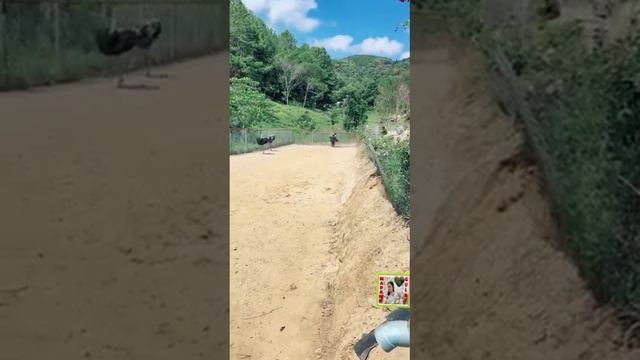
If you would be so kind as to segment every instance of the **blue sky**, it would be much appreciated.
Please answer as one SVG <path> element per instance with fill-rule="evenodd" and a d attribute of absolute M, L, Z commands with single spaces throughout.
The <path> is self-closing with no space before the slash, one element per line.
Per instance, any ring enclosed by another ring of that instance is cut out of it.
<path fill-rule="evenodd" d="M 403 3 L 397 0 L 242 0 L 245 5 L 263 20 L 270 27 L 279 33 L 287 29 L 293 33 L 299 45 L 306 44 L 325 47 L 334 59 L 356 54 L 368 54 L 388 57 L 395 60 L 409 57 L 409 33 L 400 27 L 401 23 L 409 18 L 409 7 L 408 2 Z"/>

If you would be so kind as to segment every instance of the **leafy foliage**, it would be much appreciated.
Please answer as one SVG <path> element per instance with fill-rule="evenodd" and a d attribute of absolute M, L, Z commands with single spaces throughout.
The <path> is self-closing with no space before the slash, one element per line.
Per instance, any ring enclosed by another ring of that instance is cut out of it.
<path fill-rule="evenodd" d="M 296 124 L 298 128 L 309 130 L 314 130 L 315 128 L 315 124 L 312 118 L 310 117 L 308 112 L 305 112 L 297 119 Z"/>
<path fill-rule="evenodd" d="M 257 82 L 251 79 L 246 78 L 232 78 L 230 88 L 230 123 L 232 128 L 249 128 L 256 124 L 267 122 L 273 118 L 271 111 L 271 104 L 265 95 L 259 91 Z"/>
<path fill-rule="evenodd" d="M 390 201 L 398 211 L 402 215 L 406 218 L 410 218 L 410 148 L 408 140 L 402 141 L 397 140 L 392 137 L 383 137 L 372 140 L 374 149 L 384 173 L 385 188 Z"/>
<path fill-rule="evenodd" d="M 407 73 L 403 76 L 387 77 L 381 81 L 378 90 L 378 95 L 375 101 L 375 107 L 378 114 L 385 120 L 395 120 L 400 117 L 408 116 L 410 106 L 409 91 L 409 77 Z"/>
<path fill-rule="evenodd" d="M 343 126 L 345 130 L 352 130 L 357 128 L 361 125 L 364 124 L 367 118 L 367 113 L 368 107 L 366 102 L 364 89 L 362 87 L 355 84 L 349 84 L 338 91 L 336 97 L 342 99 L 339 105 L 343 107 L 344 113 Z"/>
<path fill-rule="evenodd" d="M 409 76 L 409 62 L 406 60 L 396 62 L 383 57 L 368 55 L 356 55 L 335 61 L 335 67 L 338 80 L 342 86 L 349 84 L 354 84 L 358 86 L 362 89 L 364 98 L 369 106 L 373 106 L 378 95 L 378 86 L 383 79 L 403 75 L 407 79 Z"/>

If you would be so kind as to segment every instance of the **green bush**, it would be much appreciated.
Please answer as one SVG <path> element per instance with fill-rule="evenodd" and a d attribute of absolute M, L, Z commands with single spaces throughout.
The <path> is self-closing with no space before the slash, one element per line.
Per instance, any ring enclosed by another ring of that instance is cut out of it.
<path fill-rule="evenodd" d="M 296 126 L 301 129 L 310 130 L 314 130 L 316 126 L 315 122 L 313 120 L 309 114 L 308 112 L 304 112 L 296 121 Z"/>
<path fill-rule="evenodd" d="M 409 141 L 399 141 L 391 137 L 383 137 L 372 140 L 372 145 L 379 162 L 387 196 L 400 215 L 408 219 L 410 216 L 410 150 Z"/>
<path fill-rule="evenodd" d="M 271 109 L 271 103 L 263 93 L 259 91 L 257 82 L 249 78 L 231 78 L 230 83 L 229 97 L 230 115 L 230 124 L 231 128 L 250 128 L 256 124 L 268 122 L 274 118 Z"/>

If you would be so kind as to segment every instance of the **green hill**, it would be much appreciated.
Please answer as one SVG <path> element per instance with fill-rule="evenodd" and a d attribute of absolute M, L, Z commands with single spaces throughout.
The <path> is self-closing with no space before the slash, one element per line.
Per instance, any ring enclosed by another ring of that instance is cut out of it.
<path fill-rule="evenodd" d="M 408 83 L 410 76 L 410 68 L 408 59 L 397 61 L 384 57 L 369 55 L 355 55 L 333 61 L 334 68 L 339 84 L 339 88 L 357 88 L 361 92 L 366 103 L 369 108 L 373 108 L 377 98 L 380 93 L 380 87 L 382 83 L 391 81 L 396 82 L 400 81 Z"/>
<path fill-rule="evenodd" d="M 342 59 L 334 60 L 334 69 L 339 80 L 344 83 L 362 82 L 371 81 L 376 81 L 383 77 L 409 74 L 409 63 L 408 59 L 396 61 L 384 57 L 369 55 L 354 55 Z"/>
<path fill-rule="evenodd" d="M 315 125 L 315 129 L 326 129 L 330 127 L 330 118 L 326 113 L 319 111 L 310 109 L 295 105 L 287 105 L 270 100 L 272 112 L 275 117 L 273 121 L 263 125 L 263 127 L 294 128 L 300 127 L 297 122 L 300 117 L 306 112 L 312 120 Z"/>

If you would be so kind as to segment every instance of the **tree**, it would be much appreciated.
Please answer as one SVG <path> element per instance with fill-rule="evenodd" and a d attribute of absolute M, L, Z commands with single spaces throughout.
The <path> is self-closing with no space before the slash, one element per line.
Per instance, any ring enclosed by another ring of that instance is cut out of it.
<path fill-rule="evenodd" d="M 259 89 L 273 100 L 289 104 L 294 99 L 308 108 L 324 109 L 333 104 L 333 93 L 337 86 L 337 79 L 332 59 L 324 48 L 312 47 L 308 45 L 296 46 L 296 40 L 290 31 L 285 31 L 277 35 L 265 25 L 261 19 L 253 14 L 240 0 L 231 0 L 230 7 L 230 71 L 232 77 L 248 77 L 258 82 Z"/>
<path fill-rule="evenodd" d="M 303 104 L 313 104 L 310 106 L 323 109 L 333 104 L 332 94 L 336 87 L 337 79 L 332 61 L 325 48 L 311 47 L 305 44 L 299 48 L 296 57 L 299 63 L 303 65 L 305 77 L 302 85 L 299 90 L 298 95 L 302 100 Z"/>
<path fill-rule="evenodd" d="M 350 84 L 338 91 L 338 96 L 343 99 L 341 103 L 344 109 L 344 122 L 343 126 L 345 130 L 353 130 L 364 124 L 367 118 L 366 112 L 367 114 L 368 107 L 364 96 L 364 90 L 360 87 L 354 84 Z"/>
<path fill-rule="evenodd" d="M 240 0 L 232 0 L 230 4 L 230 72 L 232 77 L 247 77 L 256 81 L 263 92 L 272 96 L 277 96 L 278 90 L 277 80 L 273 64 L 276 53 L 277 37 L 262 21 L 245 7 Z"/>
<path fill-rule="evenodd" d="M 272 120 L 273 116 L 271 112 L 271 104 L 264 94 L 259 91 L 257 82 L 248 78 L 232 78 L 230 86 L 230 127 L 235 128 L 249 128 L 258 124 Z"/>
<path fill-rule="evenodd" d="M 278 53 L 287 53 L 292 51 L 296 49 L 296 41 L 293 35 L 287 30 L 283 31 L 278 37 L 278 47 L 277 49 Z"/>
<path fill-rule="evenodd" d="M 387 77 L 380 82 L 379 89 L 379 94 L 375 101 L 375 109 L 380 114 L 383 119 L 396 119 L 401 116 L 406 115 L 409 111 L 410 97 L 410 91 L 408 81 L 410 79 L 400 76 L 396 76 L 392 77 Z"/>
<path fill-rule="evenodd" d="M 294 88 L 298 86 L 300 82 L 302 73 L 302 68 L 296 63 L 290 59 L 286 57 L 281 57 L 276 60 L 276 67 L 280 70 L 280 74 L 279 78 L 280 82 L 283 87 L 283 94 L 285 98 L 285 102 L 288 106 L 291 94 Z"/>
<path fill-rule="evenodd" d="M 313 92 L 317 85 L 321 83 L 320 73 L 320 69 L 317 65 L 313 64 L 303 64 L 301 74 L 302 81 L 304 85 L 304 90 L 303 107 L 306 107 L 309 92 Z"/>
<path fill-rule="evenodd" d="M 331 127 L 332 127 L 339 123 L 344 123 L 344 112 L 343 108 L 339 107 L 335 107 L 329 110 L 329 122 Z"/>

